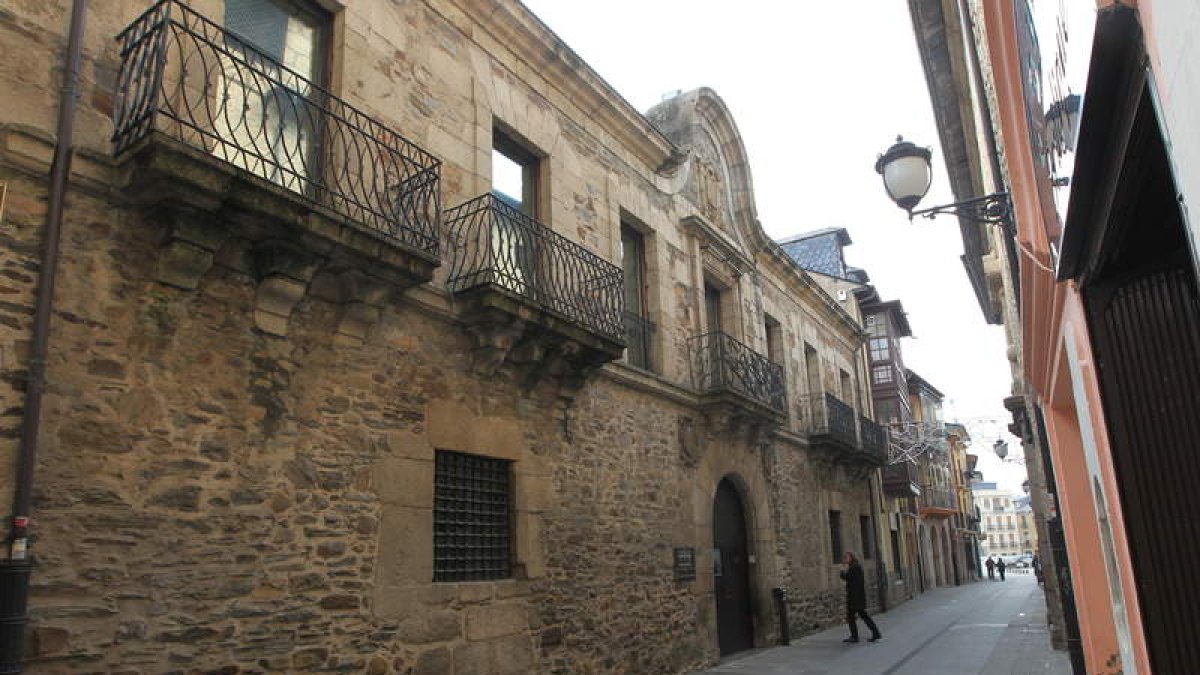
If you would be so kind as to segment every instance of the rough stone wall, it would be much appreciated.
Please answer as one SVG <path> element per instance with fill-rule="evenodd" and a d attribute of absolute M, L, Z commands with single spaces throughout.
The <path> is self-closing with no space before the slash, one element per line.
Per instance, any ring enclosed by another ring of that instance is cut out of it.
<path fill-rule="evenodd" d="M 488 189 L 492 118 L 507 122 L 549 154 L 548 226 L 613 261 L 621 212 L 631 214 L 651 230 L 652 317 L 660 325 L 655 374 L 609 364 L 565 407 L 542 389 L 523 390 L 508 369 L 486 378 L 472 370 L 472 339 L 440 281 L 404 294 L 392 289 L 362 339 L 347 340 L 338 329 L 341 310 L 322 289 L 333 282 L 319 269 L 277 336 L 255 327 L 257 283 L 249 238 L 227 238 L 195 291 L 159 283 L 165 215 L 132 207 L 109 154 L 116 35 L 145 5 L 125 0 L 91 14 L 77 136 L 80 149 L 66 214 L 36 489 L 30 672 L 356 672 L 417 674 L 683 672 L 716 659 L 711 498 L 720 479 L 735 475 L 744 491 L 752 549 L 755 639 L 764 646 L 776 636 L 770 588 L 788 588 L 795 633 L 841 620 L 842 587 L 829 545 L 827 511 L 843 510 L 843 541 L 859 550 L 857 518 L 870 512 L 863 480 L 809 449 L 794 415 L 779 434 L 758 442 L 699 413 L 686 341 L 700 330 L 701 238 L 679 224 L 697 208 L 563 92 L 564 83 L 520 63 L 491 32 L 486 19 L 450 2 L 356 3 L 341 18 L 334 74 L 341 92 L 443 159 L 443 203 L 451 206 Z M 0 65 L 1 82 L 18 94 L 0 103 L 0 177 L 9 187 L 0 245 L 0 460 L 13 467 L 46 194 L 43 179 L 60 73 L 31 66 L 26 57 L 55 62 L 64 39 L 66 3 L 20 3 L 0 11 L 0 48 L 21 58 Z M 437 448 L 487 454 L 514 461 L 514 578 L 485 583 L 431 584 L 433 453 Z M 790 402 L 804 392 L 803 343 L 819 348 L 824 363 L 852 371 L 858 357 L 851 329 L 833 319 L 814 294 L 766 269 L 763 282 L 737 277 L 739 333 L 764 352 L 763 308 L 784 323 Z M 670 559 L 676 545 L 697 549 L 697 580 L 675 582 Z M 220 2 L 204 1 L 195 8 L 219 18 Z M 5 468 L 2 498 L 11 498 L 11 469 Z"/>

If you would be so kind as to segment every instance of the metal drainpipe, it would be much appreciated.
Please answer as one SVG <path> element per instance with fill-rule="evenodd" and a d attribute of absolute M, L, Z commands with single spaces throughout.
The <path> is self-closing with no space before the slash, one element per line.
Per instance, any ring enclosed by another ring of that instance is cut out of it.
<path fill-rule="evenodd" d="M 31 510 L 33 478 L 39 439 L 41 410 L 48 346 L 49 324 L 53 302 L 63 210 L 73 151 L 73 125 L 78 94 L 78 84 L 87 4 L 87 0 L 74 0 L 71 20 L 64 82 L 61 93 L 56 143 L 51 170 L 45 230 L 45 238 L 34 323 L 31 340 L 30 362 L 19 456 L 18 478 L 15 489 L 9 559 L 23 559 L 15 544 L 24 537 Z"/>
<path fill-rule="evenodd" d="M 34 474 L 36 463 L 48 344 L 49 326 L 53 302 L 63 210 L 73 150 L 73 126 L 77 101 L 87 5 L 86 0 L 74 0 L 72 10 L 57 124 L 56 143 L 51 167 L 44 242 L 31 342 L 24 411 L 13 506 L 5 560 L 0 561 L 0 663 L 0 673 L 20 673 L 22 668 L 26 600 L 28 596 L 30 564 L 26 561 Z"/>

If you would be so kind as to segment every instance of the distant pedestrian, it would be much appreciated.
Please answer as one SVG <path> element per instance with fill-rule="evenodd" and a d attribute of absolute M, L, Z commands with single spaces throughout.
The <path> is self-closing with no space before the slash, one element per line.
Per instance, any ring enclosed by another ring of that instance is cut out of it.
<path fill-rule="evenodd" d="M 1032 567 L 1038 584 L 1043 584 L 1043 572 L 1042 565 L 1037 555 L 1034 555 L 1031 562 Z"/>
<path fill-rule="evenodd" d="M 866 625 L 872 632 L 872 636 L 868 640 L 873 643 L 881 638 L 881 634 L 873 620 L 866 612 L 866 601 L 865 576 L 861 565 L 855 556 L 849 552 L 845 552 L 843 561 L 845 566 L 840 575 L 846 584 L 847 621 L 851 636 L 843 641 L 849 643 L 855 643 L 859 641 L 856 617 L 861 617 Z"/>
<path fill-rule="evenodd" d="M 999 573 L 1000 579 L 1001 581 L 1005 581 L 1005 571 L 1007 566 L 1002 556 L 996 564 L 996 567 Z"/>
<path fill-rule="evenodd" d="M 987 572 L 989 580 L 995 580 L 995 572 L 996 562 L 990 555 L 985 563 L 987 568 Z"/>

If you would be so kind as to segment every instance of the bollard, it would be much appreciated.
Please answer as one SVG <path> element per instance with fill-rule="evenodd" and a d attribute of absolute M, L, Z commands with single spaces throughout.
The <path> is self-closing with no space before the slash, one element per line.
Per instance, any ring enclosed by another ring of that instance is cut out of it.
<path fill-rule="evenodd" d="M 788 619 L 788 612 L 786 600 L 786 590 L 781 587 L 775 587 L 772 592 L 774 597 L 779 624 L 780 644 L 785 646 L 790 644 L 790 625 Z"/>

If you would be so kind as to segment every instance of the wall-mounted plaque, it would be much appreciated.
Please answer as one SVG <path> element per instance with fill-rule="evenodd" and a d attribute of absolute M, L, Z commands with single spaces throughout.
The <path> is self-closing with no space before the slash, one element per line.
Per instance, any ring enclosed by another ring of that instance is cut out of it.
<path fill-rule="evenodd" d="M 674 573 L 674 577 L 676 581 L 693 581 L 696 577 L 696 568 L 695 549 L 690 547 L 679 547 L 674 549 L 673 565 Z"/>

